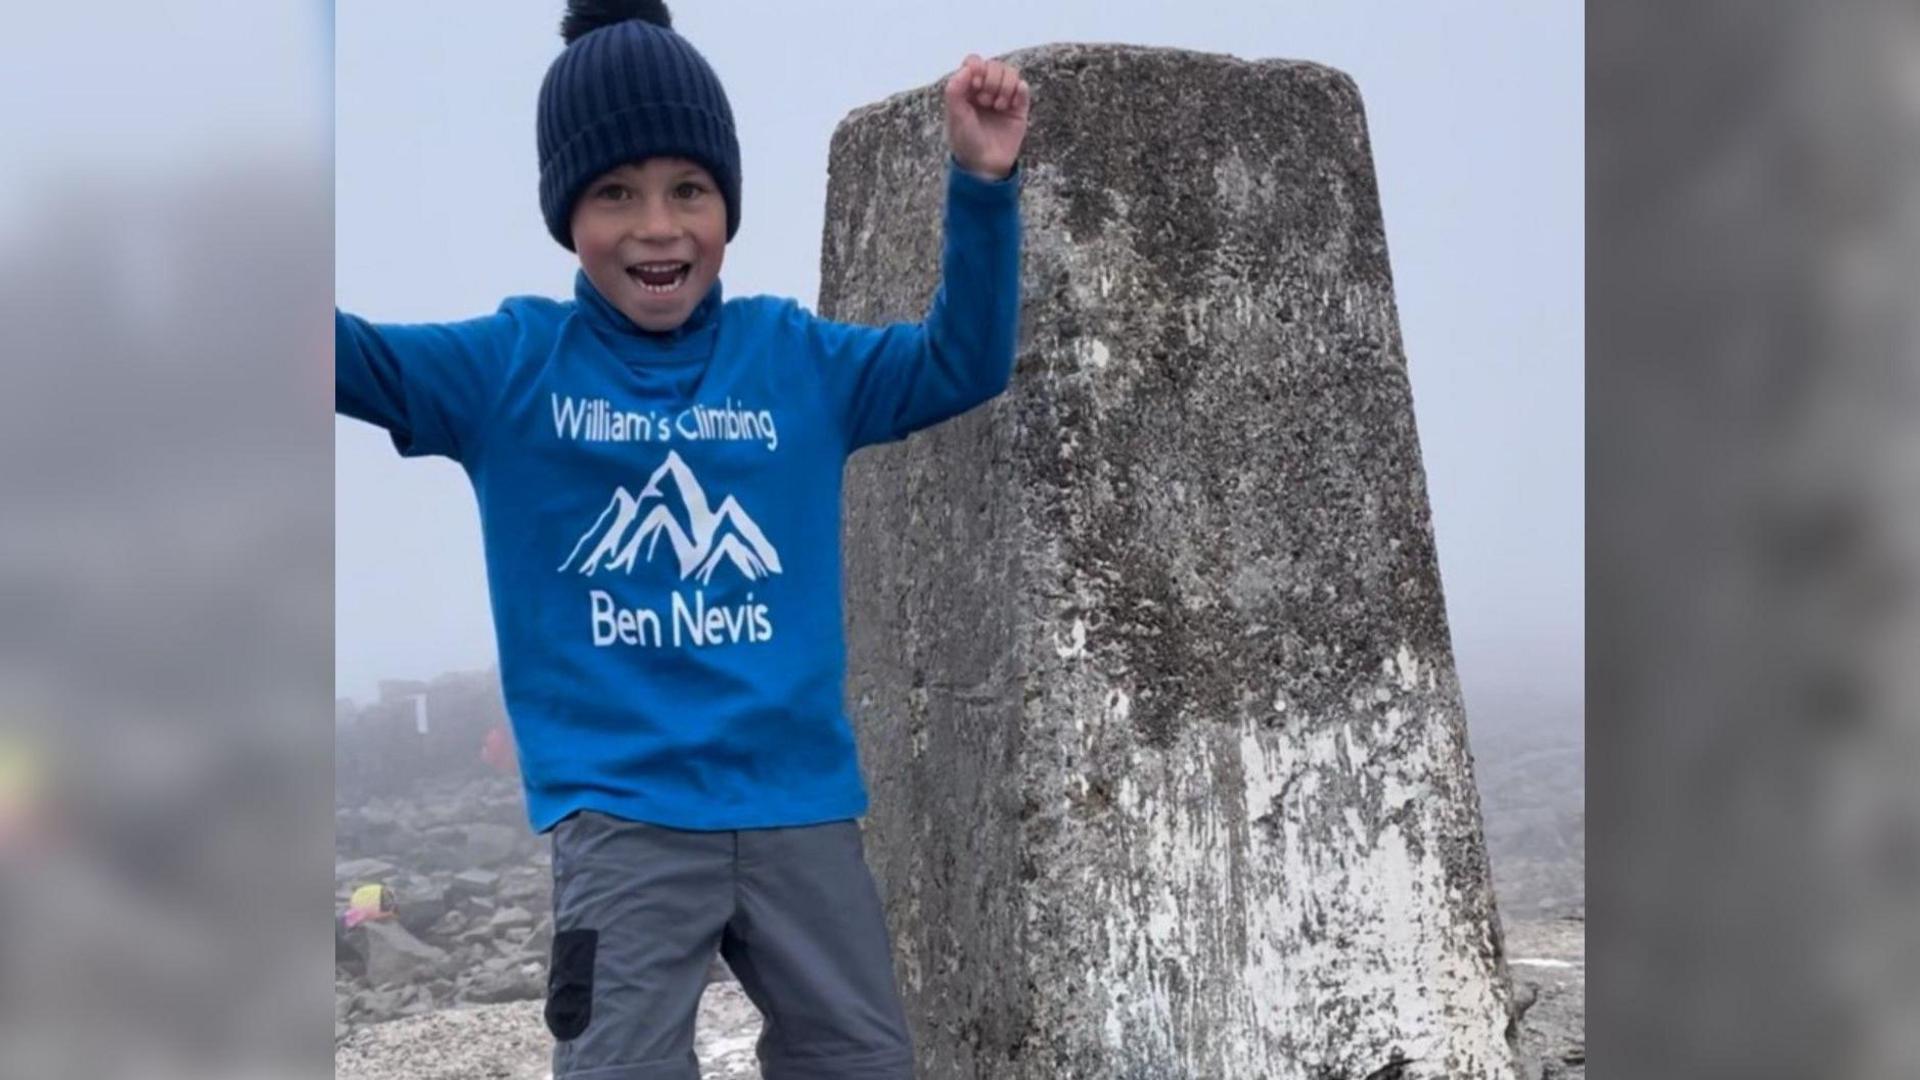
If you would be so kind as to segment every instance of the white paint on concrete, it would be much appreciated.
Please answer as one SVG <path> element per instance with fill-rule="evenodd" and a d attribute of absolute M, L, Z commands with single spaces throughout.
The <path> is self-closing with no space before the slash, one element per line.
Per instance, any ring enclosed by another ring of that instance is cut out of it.
<path fill-rule="evenodd" d="M 1087 629 L 1083 619 L 1076 617 L 1073 621 L 1064 638 L 1057 634 L 1055 636 L 1055 651 L 1060 659 L 1071 659 L 1084 656 L 1086 651 Z"/>
<path fill-rule="evenodd" d="M 1445 737 L 1447 716 L 1396 708 L 1270 730 L 1250 718 L 1233 727 L 1194 724 L 1166 751 L 1137 750 L 1115 786 L 1113 820 L 1131 872 L 1106 882 L 1087 880 L 1087 910 L 1101 912 L 1087 983 L 1099 1031 L 1130 1060 L 1162 1062 L 1186 1075 L 1262 1076 L 1290 1080 L 1384 1063 L 1344 1059 L 1341 1046 L 1297 1044 L 1289 1033 L 1328 1031 L 1327 1009 L 1340 1011 L 1347 1046 L 1394 1044 L 1417 1062 L 1408 1077 L 1440 1077 L 1432 1063 L 1450 1061 L 1490 1080 L 1513 1080 L 1488 956 L 1448 892 L 1437 837 L 1448 834 L 1453 807 L 1431 796 L 1435 777 L 1459 766 Z M 1325 806 L 1323 778 L 1378 786 L 1380 814 Z M 1403 682 L 1417 678 L 1419 662 L 1402 649 L 1392 675 Z M 1103 695 L 1108 719 L 1130 695 L 1110 688 Z M 1240 791 L 1222 791 L 1221 779 L 1238 773 Z M 1245 949 L 1220 959 L 1241 935 Z M 1404 739 L 1414 722 L 1424 734 Z"/>
<path fill-rule="evenodd" d="M 1105 369 L 1111 361 L 1111 354 L 1107 345 L 1098 339 L 1082 338 L 1076 341 L 1076 348 L 1083 366 L 1097 371 Z"/>
<path fill-rule="evenodd" d="M 1408 692 L 1413 691 L 1418 685 L 1419 663 L 1406 644 L 1402 642 L 1395 656 L 1395 661 L 1398 671 L 1401 690 Z"/>

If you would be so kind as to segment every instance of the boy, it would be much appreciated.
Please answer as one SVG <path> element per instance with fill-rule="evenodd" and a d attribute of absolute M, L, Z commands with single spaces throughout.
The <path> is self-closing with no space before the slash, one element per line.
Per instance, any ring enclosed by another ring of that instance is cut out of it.
<path fill-rule="evenodd" d="M 445 454 L 465 467 L 479 501 L 503 684 L 534 830 L 552 833 L 555 929 L 547 1006 L 556 1080 L 694 1080 L 693 1023 L 710 958 L 717 947 L 766 1021 L 757 1050 L 766 1080 L 906 1078 L 914 1074 L 909 1036 L 892 972 L 890 942 L 856 822 L 868 805 L 841 699 L 844 660 L 838 550 L 841 470 L 847 454 L 958 415 L 1000 393 L 1010 377 L 1018 312 L 1018 154 L 1026 129 L 1031 91 L 1011 67 L 969 55 L 945 87 L 949 157 L 942 284 L 923 323 L 871 328 L 832 323 L 773 297 L 722 300 L 718 271 L 741 217 L 739 155 L 729 104 L 715 75 L 656 2 L 572 2 L 539 99 L 540 204 L 550 233 L 580 258 L 573 302 L 511 298 L 492 316 L 446 325 L 378 325 L 336 313 L 337 411 L 386 427 L 402 455 Z"/>

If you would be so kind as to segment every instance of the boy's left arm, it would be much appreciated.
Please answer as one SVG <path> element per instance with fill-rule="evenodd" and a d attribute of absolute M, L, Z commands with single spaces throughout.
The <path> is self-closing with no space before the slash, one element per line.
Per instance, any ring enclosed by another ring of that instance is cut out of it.
<path fill-rule="evenodd" d="M 970 55 L 946 85 L 949 156 L 941 279 L 924 321 L 876 328 L 813 320 L 811 328 L 816 355 L 822 359 L 829 396 L 844 410 L 849 450 L 896 439 L 964 412 L 1002 392 L 1010 380 L 1017 335 L 1021 236 L 1017 158 L 1026 129 L 1032 93 L 1014 68 Z"/>

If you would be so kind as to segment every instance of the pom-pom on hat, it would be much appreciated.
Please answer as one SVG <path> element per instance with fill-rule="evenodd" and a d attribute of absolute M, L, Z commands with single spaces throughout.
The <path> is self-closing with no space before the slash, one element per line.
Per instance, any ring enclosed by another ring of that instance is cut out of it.
<path fill-rule="evenodd" d="M 672 28 L 670 15 L 662 0 L 570 0 L 560 29 L 567 46 L 549 67 L 540 91 L 537 122 L 541 209 L 550 234 L 565 248 L 573 251 L 570 223 L 574 203 L 591 180 L 614 167 L 656 156 L 678 156 L 698 162 L 712 174 L 725 200 L 729 242 L 738 230 L 740 214 L 740 155 L 730 106 L 718 78 L 702 56 Z"/>

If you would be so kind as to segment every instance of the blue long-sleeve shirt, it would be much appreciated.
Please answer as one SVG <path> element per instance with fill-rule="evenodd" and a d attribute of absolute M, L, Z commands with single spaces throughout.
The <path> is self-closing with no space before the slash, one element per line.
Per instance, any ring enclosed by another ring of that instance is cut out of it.
<path fill-rule="evenodd" d="M 941 285 L 923 322 L 870 328 L 828 321 L 785 299 L 723 299 L 718 282 L 679 329 L 655 334 L 636 327 L 578 274 L 573 302 L 514 297 L 486 318 L 439 325 L 379 325 L 336 311 L 336 411 L 387 428 L 402 455 L 446 455 L 465 467 L 479 504 L 504 695 L 517 744 L 532 827 L 542 832 L 580 808 L 683 829 L 726 829 L 800 825 L 860 816 L 868 803 L 843 702 L 844 657 L 839 550 L 842 465 L 856 448 L 897 439 L 970 409 L 1003 391 L 1011 375 L 1019 301 L 1019 174 L 989 183 L 949 163 Z"/>

